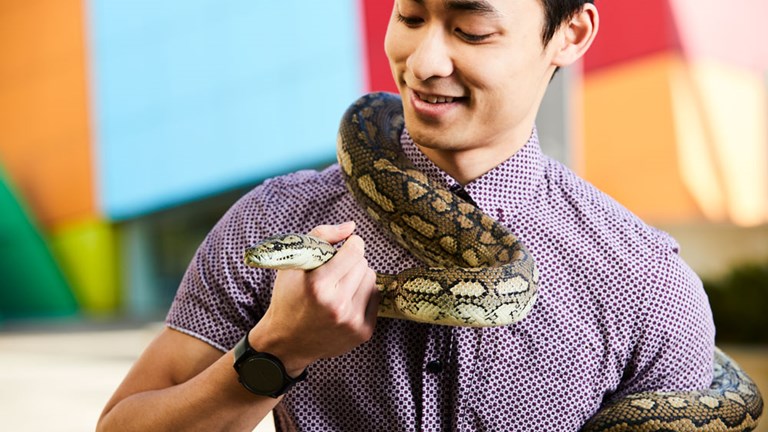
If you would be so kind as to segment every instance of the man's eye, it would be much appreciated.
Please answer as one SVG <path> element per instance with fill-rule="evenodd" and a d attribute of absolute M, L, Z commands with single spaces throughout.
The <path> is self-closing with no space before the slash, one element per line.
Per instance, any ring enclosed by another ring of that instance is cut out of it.
<path fill-rule="evenodd" d="M 493 35 L 493 33 L 478 35 L 465 32 L 457 28 L 455 31 L 461 38 L 469 42 L 475 43 L 484 41 L 489 38 Z"/>
<path fill-rule="evenodd" d="M 421 18 L 413 17 L 407 17 L 399 13 L 398 12 L 397 17 L 398 21 L 404 23 L 406 26 L 411 27 L 415 27 L 424 22 Z"/>

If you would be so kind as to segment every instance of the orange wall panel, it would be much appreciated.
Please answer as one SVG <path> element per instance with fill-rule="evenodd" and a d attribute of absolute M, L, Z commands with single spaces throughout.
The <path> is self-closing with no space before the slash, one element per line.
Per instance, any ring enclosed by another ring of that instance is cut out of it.
<path fill-rule="evenodd" d="M 22 2 L 3 2 L 0 6 L 0 160 L 37 217 L 47 226 L 68 220 L 96 216 L 88 109 L 84 12 L 81 0 L 29 0 Z"/>
<path fill-rule="evenodd" d="M 671 73 L 683 63 L 677 55 L 661 54 L 594 72 L 584 78 L 583 101 L 584 138 L 583 143 L 583 176 L 641 217 L 651 222 L 672 222 L 703 219 L 703 215 L 685 185 L 680 173 L 670 87 Z"/>

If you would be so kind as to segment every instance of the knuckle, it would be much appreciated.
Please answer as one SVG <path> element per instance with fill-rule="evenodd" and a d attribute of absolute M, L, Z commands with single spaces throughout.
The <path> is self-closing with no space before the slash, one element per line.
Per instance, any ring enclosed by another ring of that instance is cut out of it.
<path fill-rule="evenodd" d="M 365 317 L 365 316 L 361 314 L 355 325 L 355 332 L 358 338 L 359 343 L 364 343 L 368 341 L 372 338 L 374 333 L 375 327 L 374 323 L 368 322 Z"/>
<path fill-rule="evenodd" d="M 327 277 L 321 276 L 315 276 L 308 279 L 307 284 L 307 291 L 306 293 L 315 303 L 324 308 L 332 308 L 337 304 L 334 287 L 330 285 Z"/>
<path fill-rule="evenodd" d="M 325 281 L 323 277 L 315 275 L 311 275 L 313 276 L 308 277 L 306 286 L 307 288 L 308 294 L 317 299 L 321 297 L 324 291 Z"/>
<path fill-rule="evenodd" d="M 367 328 L 359 329 L 359 330 L 356 334 L 356 342 L 358 346 L 367 342 L 372 338 L 373 332 L 374 331 L 370 330 L 366 327 Z"/>
<path fill-rule="evenodd" d="M 338 324 L 340 328 L 349 333 L 356 333 L 358 328 L 360 324 L 359 315 L 352 304 L 345 304 L 344 307 L 340 308 L 340 312 Z"/>
<path fill-rule="evenodd" d="M 346 240 L 345 245 L 351 251 L 358 255 L 364 255 L 364 244 L 362 238 L 357 235 L 352 235 Z"/>
<path fill-rule="evenodd" d="M 377 275 L 375 271 L 369 267 L 368 267 L 366 271 L 366 278 L 367 278 L 369 282 L 374 283 L 377 277 Z M 367 267 L 367 263 L 366 261 L 366 265 Z"/>
<path fill-rule="evenodd" d="M 330 305 L 326 310 L 327 317 L 330 322 L 337 327 L 341 327 L 343 322 L 343 312 L 340 308 Z"/>
<path fill-rule="evenodd" d="M 363 339 L 362 343 L 363 342 L 366 342 L 370 340 L 373 336 L 375 328 L 373 325 L 366 325 L 363 330 L 362 334 L 361 335 Z"/>

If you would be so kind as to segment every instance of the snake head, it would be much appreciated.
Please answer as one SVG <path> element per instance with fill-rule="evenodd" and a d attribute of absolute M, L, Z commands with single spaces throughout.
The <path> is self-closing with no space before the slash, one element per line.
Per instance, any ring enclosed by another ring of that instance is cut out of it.
<path fill-rule="evenodd" d="M 299 234 L 287 234 L 268 238 L 246 250 L 244 258 L 245 264 L 251 267 L 277 269 L 295 269 L 312 270 L 327 262 L 335 253 L 335 248 L 327 242 L 311 236 Z"/>

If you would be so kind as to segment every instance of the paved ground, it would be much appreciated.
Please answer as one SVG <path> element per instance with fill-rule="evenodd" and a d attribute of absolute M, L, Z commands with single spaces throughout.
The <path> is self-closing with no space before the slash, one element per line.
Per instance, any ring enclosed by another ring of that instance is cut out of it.
<path fill-rule="evenodd" d="M 92 430 L 103 406 L 137 356 L 161 327 L 158 323 L 126 326 L 81 326 L 63 325 L 56 329 L 46 328 L 0 329 L 0 429 L 8 432 L 27 431 L 33 432 L 44 431 L 79 432 Z M 726 351 L 756 379 L 764 395 L 768 395 L 768 347 L 724 347 Z M 262 432 L 273 430 L 270 424 L 263 424 L 255 430 Z M 768 420 L 757 431 L 768 432 Z"/>
<path fill-rule="evenodd" d="M 159 324 L 128 325 L 88 327 L 66 325 L 57 329 L 46 328 L 0 329 L 0 430 L 11 432 L 36 432 L 47 431 L 74 432 L 93 431 L 103 406 L 141 351 L 161 328 Z M 270 424 L 265 424 L 255 430 L 261 432 L 274 431 Z"/>

